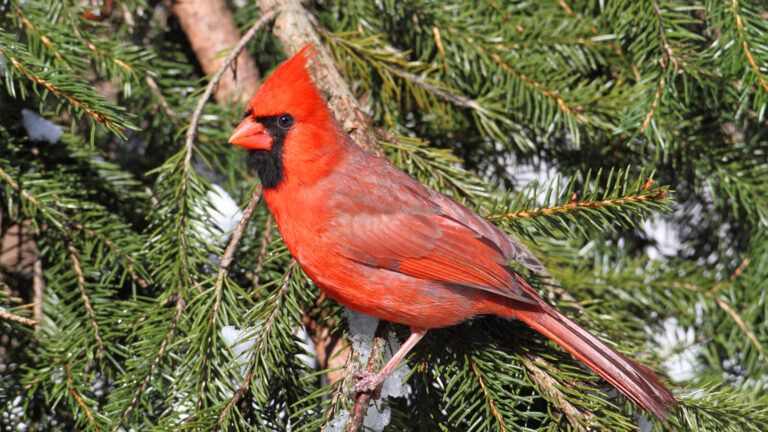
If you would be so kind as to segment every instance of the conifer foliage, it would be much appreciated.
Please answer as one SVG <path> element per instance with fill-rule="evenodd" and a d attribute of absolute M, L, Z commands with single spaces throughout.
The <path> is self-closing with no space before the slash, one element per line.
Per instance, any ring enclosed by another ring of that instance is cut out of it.
<path fill-rule="evenodd" d="M 561 349 L 521 324 L 490 317 L 431 332 L 413 352 L 396 382 L 360 416 L 348 394 L 355 372 L 378 363 L 408 332 L 398 325 L 379 325 L 374 343 L 349 312 L 322 295 L 288 254 L 266 209 L 245 152 L 224 144 L 244 109 L 235 94 L 230 103 L 208 101 L 216 79 L 204 76 L 168 1 L 0 0 L 0 431 L 256 430 L 309 431 L 363 428 L 392 431 L 632 430 L 768 431 L 768 67 L 768 6 L 759 0 L 578 0 L 450 2 L 411 0 L 285 2 L 267 15 L 266 1 L 230 3 L 239 28 L 252 30 L 245 46 L 264 76 L 289 54 L 268 23 L 283 13 L 304 14 L 373 125 L 381 152 L 414 177 L 468 205 L 528 245 L 547 267 L 543 274 L 526 274 L 542 295 L 576 321 L 666 377 L 679 402 L 664 423 L 643 413 Z M 242 210 L 235 212 L 224 207 L 231 196 Z"/>

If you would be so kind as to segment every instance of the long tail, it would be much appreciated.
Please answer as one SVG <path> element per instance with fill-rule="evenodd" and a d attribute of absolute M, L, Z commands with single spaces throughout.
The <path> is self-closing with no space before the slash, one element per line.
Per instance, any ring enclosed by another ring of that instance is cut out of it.
<path fill-rule="evenodd" d="M 514 310 L 514 316 L 539 332 L 557 343 L 575 356 L 639 406 L 663 420 L 667 414 L 667 407 L 675 402 L 673 395 L 663 386 L 659 377 L 648 368 L 620 354 L 602 341 L 560 313 L 542 300 L 539 307 L 527 307 Z M 533 293 L 538 300 L 535 290 L 517 275 L 517 279 L 521 284 L 523 289 Z"/>

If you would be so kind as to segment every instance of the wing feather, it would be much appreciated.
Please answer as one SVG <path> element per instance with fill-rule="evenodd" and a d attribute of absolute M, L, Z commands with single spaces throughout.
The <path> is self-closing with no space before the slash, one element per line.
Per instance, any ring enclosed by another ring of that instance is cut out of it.
<path fill-rule="evenodd" d="M 481 236 L 465 225 L 437 213 L 431 215 L 403 213 L 376 214 L 366 213 L 355 213 L 340 216 L 329 225 L 328 238 L 334 239 L 345 257 L 370 266 L 397 272 L 417 278 L 480 289 L 528 303 L 537 303 L 532 297 L 519 288 L 500 249 L 487 241 L 483 241 Z"/>

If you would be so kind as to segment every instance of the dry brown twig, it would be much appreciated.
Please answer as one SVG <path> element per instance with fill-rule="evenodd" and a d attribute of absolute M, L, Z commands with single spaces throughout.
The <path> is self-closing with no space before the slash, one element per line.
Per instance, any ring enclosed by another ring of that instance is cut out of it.
<path fill-rule="evenodd" d="M 18 323 L 29 326 L 37 326 L 37 320 L 31 319 L 0 309 L 0 319 L 8 321 L 18 322 Z"/>

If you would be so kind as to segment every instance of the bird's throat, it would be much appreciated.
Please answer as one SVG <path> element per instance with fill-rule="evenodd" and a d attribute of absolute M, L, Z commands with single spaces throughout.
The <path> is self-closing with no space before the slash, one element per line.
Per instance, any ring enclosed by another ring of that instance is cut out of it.
<path fill-rule="evenodd" d="M 284 167 L 282 157 L 282 143 L 274 143 L 272 149 L 268 151 L 260 150 L 256 150 L 250 151 L 249 157 L 249 161 L 252 167 L 256 170 L 263 188 L 268 189 L 276 188 L 284 179 Z"/>

